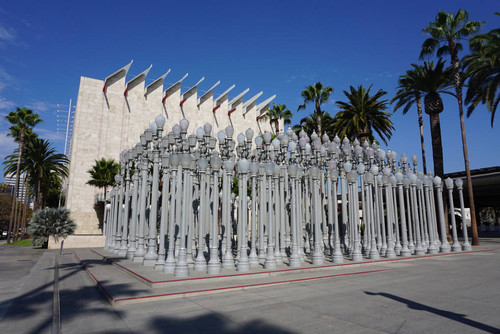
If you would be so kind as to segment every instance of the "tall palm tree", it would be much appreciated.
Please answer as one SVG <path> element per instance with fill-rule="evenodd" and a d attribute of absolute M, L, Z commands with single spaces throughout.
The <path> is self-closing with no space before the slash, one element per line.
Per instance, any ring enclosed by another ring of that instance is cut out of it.
<path fill-rule="evenodd" d="M 397 92 L 394 98 L 389 102 L 392 103 L 397 102 L 394 108 L 394 113 L 400 108 L 404 106 L 403 114 L 406 114 L 413 105 L 416 104 L 417 108 L 418 121 L 420 133 L 422 157 L 423 170 L 425 174 L 427 173 L 425 148 L 424 141 L 423 128 L 422 105 L 421 97 L 423 93 L 421 88 L 422 78 L 422 73 L 423 69 L 421 65 L 411 64 L 413 69 L 407 71 L 405 75 L 400 76 L 398 83 Z"/>
<path fill-rule="evenodd" d="M 114 161 L 114 159 L 107 159 L 103 158 L 100 160 L 95 160 L 95 163 L 90 170 L 87 171 L 91 176 L 90 180 L 85 183 L 94 186 L 98 188 L 104 188 L 104 196 L 106 196 L 108 186 L 114 186 L 115 182 L 114 178 L 116 174 L 120 172 L 120 164 Z"/>
<path fill-rule="evenodd" d="M 388 93 L 382 90 L 377 91 L 374 95 L 370 95 L 371 86 L 367 89 L 360 84 L 357 89 L 350 85 L 350 91 L 344 91 L 344 95 L 348 98 L 348 102 L 339 101 L 336 103 L 340 110 L 333 119 L 336 132 L 340 137 L 359 138 L 362 145 L 366 140 L 374 141 L 373 130 L 377 133 L 382 141 L 386 144 L 392 135 L 394 128 L 393 124 L 390 118 L 393 114 L 383 111 L 388 108 L 388 100 L 379 100 Z"/>
<path fill-rule="evenodd" d="M 20 179 L 20 168 L 21 158 L 26 141 L 26 135 L 32 137 L 32 128 L 42 122 L 38 114 L 34 114 L 33 111 L 24 107 L 22 108 L 17 107 L 15 112 L 13 111 L 8 114 L 5 118 L 12 125 L 10 126 L 8 136 L 13 137 L 14 141 L 18 143 L 18 149 L 17 166 L 15 171 L 16 175 L 16 179 L 14 187 L 14 198 L 17 199 Z M 14 204 L 12 208 L 7 238 L 7 243 L 10 243 L 12 226 L 15 219 L 16 205 Z M 17 203 L 16 199 L 14 203 Z"/>
<path fill-rule="evenodd" d="M 321 121 L 321 130 L 323 134 L 328 134 L 329 137 L 333 138 L 335 132 L 333 126 L 333 119 L 329 113 L 325 111 L 321 111 L 318 113 L 314 113 L 307 116 L 301 119 L 299 123 L 293 126 L 293 131 L 298 134 L 302 129 L 310 136 L 313 132 L 320 133 L 320 125 L 319 118 Z"/>
<path fill-rule="evenodd" d="M 477 35 L 470 39 L 469 43 L 472 53 L 465 57 L 464 64 L 466 68 L 465 74 L 469 80 L 465 99 L 465 103 L 469 105 L 467 112 L 468 118 L 479 103 L 486 104 L 487 109 L 491 114 L 491 128 L 493 124 L 496 110 L 500 102 L 500 29 L 494 29 L 487 33 Z M 495 13 L 496 15 L 500 15 L 500 13 Z"/>
<path fill-rule="evenodd" d="M 291 123 L 291 118 L 292 120 L 293 115 L 290 110 L 287 109 L 286 105 L 282 104 L 274 104 L 273 102 L 273 107 L 267 111 L 266 115 L 262 118 L 264 119 L 268 119 L 271 125 L 271 128 L 274 124 L 275 129 L 275 133 L 278 134 L 279 132 L 279 119 L 283 119 L 285 127 L 289 124 Z"/>
<path fill-rule="evenodd" d="M 453 69 L 455 90 L 458 103 L 461 130 L 463 151 L 471 213 L 472 227 L 472 245 L 479 245 L 472 184 L 468 155 L 463 109 L 462 88 L 463 83 L 460 73 L 460 68 L 461 64 L 457 53 L 464 48 L 459 41 L 473 35 L 478 32 L 483 22 L 477 21 L 469 21 L 469 12 L 460 8 L 456 14 L 440 11 L 437 15 L 435 21 L 429 23 L 428 27 L 423 29 L 424 33 L 430 35 L 423 43 L 420 58 L 436 53 L 438 57 L 446 54 L 450 55 Z"/>
<path fill-rule="evenodd" d="M 443 153 L 440 122 L 440 113 L 445 109 L 441 97 L 443 93 L 455 96 L 450 90 L 453 86 L 452 75 L 452 68 L 445 68 L 445 62 L 439 59 L 435 66 L 433 61 L 425 62 L 422 68 L 420 80 L 420 90 L 425 93 L 424 100 L 424 104 L 425 112 L 429 115 L 430 121 L 430 127 L 432 142 L 434 173 L 443 178 L 444 171 Z"/>
<path fill-rule="evenodd" d="M 20 165 L 22 171 L 27 173 L 28 182 L 33 191 L 35 198 L 35 210 L 44 206 L 45 200 L 52 184 L 55 178 L 62 178 L 68 176 L 68 167 L 69 160 L 64 154 L 56 153 L 55 149 L 48 140 L 36 138 L 27 144 L 23 153 Z M 9 173 L 13 171 L 15 158 L 17 151 L 13 155 L 7 156 L 4 162 L 4 167 L 5 173 Z"/>
<path fill-rule="evenodd" d="M 305 109 L 306 105 L 310 103 L 314 104 L 314 114 L 316 118 L 317 124 L 317 133 L 320 138 L 324 132 L 323 129 L 323 123 L 322 118 L 323 114 L 322 112 L 321 105 L 328 102 L 329 98 L 332 93 L 334 89 L 331 87 L 323 87 L 322 82 L 318 82 L 313 85 L 307 86 L 305 90 L 300 93 L 305 102 L 299 106 L 297 110 L 298 111 Z"/>

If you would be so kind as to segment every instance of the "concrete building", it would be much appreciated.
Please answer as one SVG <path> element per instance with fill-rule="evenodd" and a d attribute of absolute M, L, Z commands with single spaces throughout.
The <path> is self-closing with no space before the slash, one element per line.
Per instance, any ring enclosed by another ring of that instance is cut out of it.
<path fill-rule="evenodd" d="M 235 134 L 243 133 L 249 127 L 260 133 L 274 130 L 267 121 L 262 119 L 275 95 L 259 103 L 257 101 L 262 93 L 257 94 L 245 101 L 244 97 L 248 89 L 230 99 L 229 95 L 235 85 L 231 86 L 218 97 L 214 97 L 214 89 L 219 83 L 214 84 L 208 91 L 198 97 L 198 86 L 202 83 L 204 78 L 181 94 L 181 85 L 187 74 L 164 90 L 164 80 L 170 70 L 145 87 L 145 80 L 151 67 L 127 81 L 127 74 L 132 62 L 110 75 L 103 80 L 81 77 L 74 121 L 70 155 L 70 162 L 66 204 L 77 226 L 76 234 L 66 241 L 67 247 L 90 246 L 103 246 L 104 242 L 98 216 L 102 209 L 96 206 L 96 199 L 103 191 L 86 184 L 89 178 L 88 171 L 96 160 L 103 158 L 119 160 L 120 152 L 131 147 L 137 143 L 140 135 L 158 114 L 163 114 L 167 119 L 165 127 L 166 132 L 170 131 L 171 127 L 185 117 L 190 121 L 189 133 L 193 132 L 199 127 L 209 122 L 213 127 L 213 134 L 230 125 L 234 126 Z M 283 130 L 283 122 L 279 125 Z"/>

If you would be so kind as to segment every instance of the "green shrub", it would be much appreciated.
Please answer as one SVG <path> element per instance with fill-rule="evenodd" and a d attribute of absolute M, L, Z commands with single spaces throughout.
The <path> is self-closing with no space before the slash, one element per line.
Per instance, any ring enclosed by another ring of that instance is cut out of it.
<path fill-rule="evenodd" d="M 64 208 L 48 208 L 36 211 L 29 223 L 28 232 L 31 236 L 32 245 L 41 245 L 47 248 L 49 237 L 52 236 L 55 240 L 57 242 L 59 238 L 65 238 L 68 236 L 73 234 L 76 228 L 76 224 L 69 217 L 70 211 Z"/>

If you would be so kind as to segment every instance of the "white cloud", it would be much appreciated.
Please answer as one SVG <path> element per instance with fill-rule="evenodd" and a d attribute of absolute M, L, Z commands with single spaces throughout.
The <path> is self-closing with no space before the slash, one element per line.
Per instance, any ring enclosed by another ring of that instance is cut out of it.
<path fill-rule="evenodd" d="M 15 32 L 13 29 L 5 28 L 1 26 L 0 27 L 0 40 L 8 42 L 14 41 L 15 39 Z"/>
<path fill-rule="evenodd" d="M 18 144 L 14 142 L 12 138 L 7 136 L 7 132 L 3 132 L 5 133 L 0 133 L 0 157 L 2 160 L 8 155 L 12 154 L 14 150 L 18 145 Z"/>
<path fill-rule="evenodd" d="M 52 104 L 44 101 L 34 100 L 27 105 L 28 108 L 33 110 L 36 113 L 47 111 L 47 110 L 55 108 L 55 105 Z"/>
<path fill-rule="evenodd" d="M 13 76 L 6 72 L 4 68 L 0 67 L 0 91 L 4 89 L 5 87 L 10 86 L 16 86 L 16 81 Z"/>
<path fill-rule="evenodd" d="M 1 96 L 0 97 L 0 110 L 7 110 L 12 109 L 15 105 L 16 104 L 12 101 L 8 100 L 5 98 Z"/>
<path fill-rule="evenodd" d="M 61 135 L 57 134 L 57 132 L 48 129 L 37 127 L 33 130 L 40 136 L 38 137 L 51 141 L 64 141 L 64 137 Z"/>

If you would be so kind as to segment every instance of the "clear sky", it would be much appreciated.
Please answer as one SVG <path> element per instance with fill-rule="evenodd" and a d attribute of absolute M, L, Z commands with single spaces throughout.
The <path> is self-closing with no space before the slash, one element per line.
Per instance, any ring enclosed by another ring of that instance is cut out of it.
<path fill-rule="evenodd" d="M 263 90 L 260 101 L 276 93 L 275 103 L 285 104 L 294 113 L 293 124 L 312 111 L 311 106 L 297 114 L 297 106 L 303 102 L 299 94 L 305 87 L 319 81 L 334 88 L 330 103 L 323 107 L 333 115 L 338 111 L 334 102 L 346 99 L 342 92 L 352 85 L 373 85 L 372 91 L 382 89 L 388 92 L 388 100 L 394 96 L 397 80 L 413 63 L 417 63 L 421 45 L 425 38 L 421 30 L 434 20 L 439 9 L 454 13 L 460 8 L 468 9 L 473 20 L 486 21 L 483 32 L 500 27 L 500 19 L 492 13 L 499 11 L 498 0 L 464 1 L 460 0 L 440 1 L 222 1 L 9 1 L 0 4 L 0 137 L 0 157 L 10 154 L 16 145 L 6 136 L 8 125 L 4 116 L 16 107 L 26 106 L 40 114 L 44 121 L 35 131 L 42 137 L 51 140 L 61 152 L 64 147 L 64 137 L 56 133 L 56 104 L 68 104 L 71 98 L 75 104 L 81 75 L 101 80 L 134 59 L 127 80 L 154 64 L 145 82 L 150 83 L 171 67 L 171 72 L 165 80 L 166 84 L 175 82 L 186 73 L 190 74 L 183 84 L 183 92 L 204 76 L 200 90 L 206 90 L 220 79 L 221 83 L 215 90 L 217 96 L 234 83 L 233 96 L 250 87 L 247 98 Z M 498 147 L 499 115 L 494 128 L 490 128 L 490 116 L 484 106 L 480 106 L 466 122 L 466 127 L 471 169 L 500 166 L 500 151 Z M 441 115 L 445 172 L 464 170 L 458 112 L 456 100 L 444 97 L 445 110 Z M 396 130 L 388 146 L 399 153 L 416 154 L 420 157 L 420 144 L 416 108 L 404 116 L 399 110 L 392 118 Z M 432 155 L 428 115 L 423 116 L 428 167 L 432 170 Z"/>

